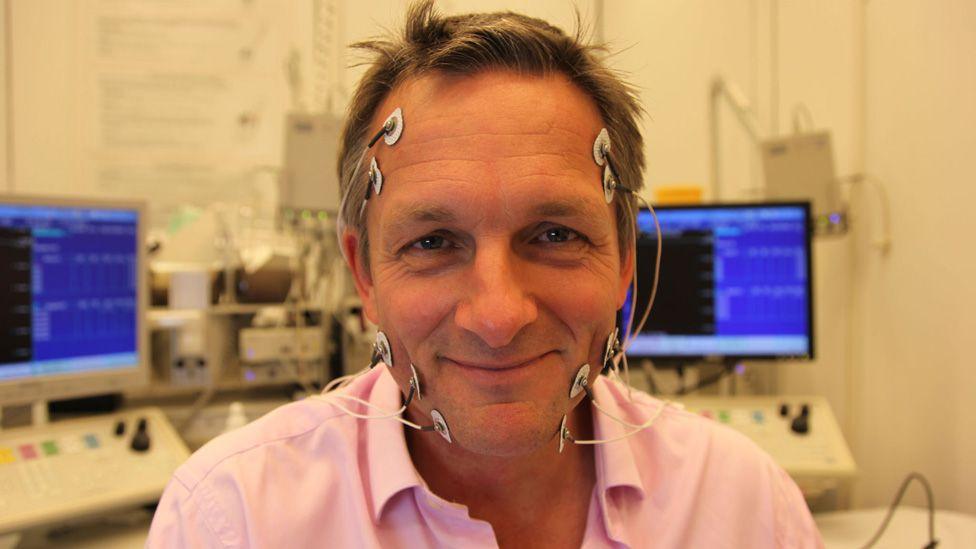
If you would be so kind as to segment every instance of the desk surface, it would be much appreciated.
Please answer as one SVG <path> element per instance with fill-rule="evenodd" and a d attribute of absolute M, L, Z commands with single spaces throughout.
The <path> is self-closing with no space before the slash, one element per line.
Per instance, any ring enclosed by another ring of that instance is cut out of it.
<path fill-rule="evenodd" d="M 880 525 L 887 510 L 887 508 L 824 513 L 813 516 L 821 532 L 826 549 L 854 549 L 862 547 L 871 537 Z M 895 512 L 885 532 L 875 547 L 897 549 L 921 549 L 928 541 L 928 509 L 905 506 L 901 506 Z M 976 516 L 945 510 L 937 510 L 935 517 L 935 537 L 939 542 L 938 549 L 969 548 L 976 548 Z"/>

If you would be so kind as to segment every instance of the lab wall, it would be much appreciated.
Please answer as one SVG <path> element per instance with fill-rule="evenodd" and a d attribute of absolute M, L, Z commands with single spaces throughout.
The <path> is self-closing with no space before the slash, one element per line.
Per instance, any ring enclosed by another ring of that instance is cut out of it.
<path fill-rule="evenodd" d="M 874 244 L 880 234 L 881 199 L 872 183 L 854 184 L 849 190 L 853 227 L 847 237 L 817 240 L 815 252 L 817 359 L 812 362 L 749 366 L 783 393 L 826 395 L 851 445 L 861 472 L 852 497 L 856 506 L 885 506 L 905 473 L 916 469 L 932 479 L 939 507 L 976 513 L 976 412 L 973 408 L 975 375 L 965 348 L 976 329 L 971 311 L 976 302 L 976 247 L 968 241 L 976 225 L 967 210 L 974 206 L 976 94 L 976 4 L 966 0 L 904 0 L 872 1 L 681 0 L 545 1 L 444 1 L 438 4 L 445 11 L 510 9 L 542 17 L 570 30 L 574 25 L 574 5 L 616 52 L 612 65 L 629 75 L 644 100 L 649 190 L 670 184 L 708 184 L 709 169 L 707 103 L 710 83 L 717 74 L 741 88 L 768 134 L 791 132 L 792 114 L 799 103 L 810 111 L 816 127 L 832 131 L 837 174 L 869 173 L 883 185 L 890 203 L 891 244 L 886 253 Z M 0 48 L 14 64 L 1 71 L 0 99 L 14 110 L 0 112 L 0 189 L 26 193 L 126 195 L 126 190 L 99 185 L 91 166 L 91 144 L 81 108 L 87 99 L 80 89 L 90 68 L 79 62 L 79 19 L 96 1 L 65 3 L 1 0 L 4 35 Z M 297 97 L 288 95 L 285 70 L 274 64 L 262 77 L 275 91 L 260 108 L 268 125 L 247 143 L 248 154 L 219 158 L 237 167 L 230 186 L 248 184 L 242 175 L 277 161 L 281 145 L 280 117 L 297 104 L 340 111 L 363 68 L 352 66 L 358 57 L 340 46 L 374 35 L 401 20 L 406 1 L 398 0 L 328 1 L 298 0 L 281 4 L 277 51 L 296 50 L 306 84 Z M 754 146 L 728 110 L 720 111 L 723 197 L 745 199 L 757 197 L 763 174 Z M 170 188 L 164 185 L 141 189 L 143 199 L 177 201 Z M 324 67 L 315 60 L 314 48 L 334 48 L 334 58 Z M 329 44 L 315 46 L 315 24 L 327 26 Z M 332 11 L 328 21 L 311 22 L 314 6 Z"/>
<path fill-rule="evenodd" d="M 976 226 L 971 211 L 976 201 L 976 138 L 973 133 L 976 111 L 976 65 L 971 61 L 976 48 L 976 3 L 965 0 L 944 0 L 937 3 L 903 0 L 867 3 L 866 165 L 887 185 L 891 199 L 892 247 L 888 257 L 871 253 L 869 236 L 861 233 L 856 241 L 855 363 L 858 400 L 855 418 L 857 450 L 865 470 L 863 489 L 867 502 L 880 503 L 889 497 L 898 478 L 910 469 L 922 470 L 934 483 L 938 506 L 976 513 L 976 378 L 971 349 L 976 326 L 973 309 L 976 304 L 976 249 L 971 240 Z"/>
<path fill-rule="evenodd" d="M 976 45 L 976 4 L 966 1 L 811 2 L 762 0 L 731 2 L 661 0 L 654 2 L 607 2 L 605 36 L 624 51 L 615 59 L 619 68 L 633 74 L 647 107 L 648 181 L 651 186 L 707 181 L 706 91 L 711 75 L 720 74 L 740 85 L 767 133 L 791 131 L 793 106 L 804 103 L 818 127 L 832 131 L 838 176 L 866 172 L 882 185 L 890 202 L 891 240 L 887 253 L 880 248 L 882 199 L 873 182 L 850 186 L 853 230 L 843 239 L 818 239 L 815 251 L 817 359 L 810 363 L 780 364 L 770 373 L 779 391 L 786 394 L 820 393 L 828 396 L 861 470 L 852 497 L 855 506 L 886 506 L 906 472 L 922 471 L 932 482 L 939 507 L 976 513 L 976 412 L 973 408 L 976 379 L 967 348 L 974 332 L 976 249 L 968 240 L 976 225 L 968 212 L 976 200 L 973 125 L 976 119 L 976 66 L 970 61 Z M 725 110 L 722 129 L 723 178 L 731 196 L 747 199 L 759 176 L 747 139 Z M 921 489 L 911 489 L 907 501 L 922 505 Z"/>

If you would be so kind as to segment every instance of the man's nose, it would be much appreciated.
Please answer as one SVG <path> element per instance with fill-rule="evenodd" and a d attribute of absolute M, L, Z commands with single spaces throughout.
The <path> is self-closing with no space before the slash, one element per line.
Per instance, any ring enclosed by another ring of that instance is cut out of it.
<path fill-rule="evenodd" d="M 468 277 L 469 287 L 462 290 L 466 297 L 459 302 L 455 312 L 455 321 L 458 326 L 475 334 L 492 348 L 499 348 L 509 344 L 524 327 L 536 320 L 538 313 L 535 299 L 527 289 L 529 281 L 525 273 L 520 271 L 517 260 L 507 243 L 483 247 L 477 252 Z"/>

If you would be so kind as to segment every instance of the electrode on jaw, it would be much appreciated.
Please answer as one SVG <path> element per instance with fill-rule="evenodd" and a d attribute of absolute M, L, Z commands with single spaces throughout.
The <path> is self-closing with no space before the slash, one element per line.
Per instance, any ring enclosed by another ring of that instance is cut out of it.
<path fill-rule="evenodd" d="M 452 440 L 448 426 L 442 414 L 437 409 L 431 409 L 431 416 L 433 420 L 433 430 L 442 436 L 448 443 L 452 443 Z"/>
<path fill-rule="evenodd" d="M 584 364 L 578 371 L 571 387 L 570 394 L 571 399 L 576 397 L 579 393 L 583 391 L 587 384 L 587 378 L 591 369 L 588 364 Z"/>
<path fill-rule="evenodd" d="M 391 350 L 389 341 L 386 335 L 381 331 L 377 331 L 376 338 L 374 345 L 374 352 L 387 366 L 392 367 L 394 366 L 392 358 Z"/>

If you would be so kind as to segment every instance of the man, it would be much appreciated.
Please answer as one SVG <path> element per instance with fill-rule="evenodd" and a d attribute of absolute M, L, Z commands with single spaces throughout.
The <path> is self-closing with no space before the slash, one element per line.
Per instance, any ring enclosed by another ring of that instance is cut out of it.
<path fill-rule="evenodd" d="M 410 9 L 402 38 L 365 44 L 377 54 L 354 97 L 343 137 L 340 168 L 343 196 L 341 242 L 367 315 L 381 330 L 376 354 L 385 360 L 337 392 L 289 405 L 206 446 L 177 471 L 161 502 L 151 530 L 149 546 L 311 547 L 820 547 L 821 542 L 798 489 L 782 470 L 743 437 L 703 419 L 599 376 L 634 269 L 633 192 L 640 188 L 643 157 L 636 102 L 630 90 L 602 65 L 598 52 L 543 22 L 513 14 L 442 17 L 424 2 Z"/>

